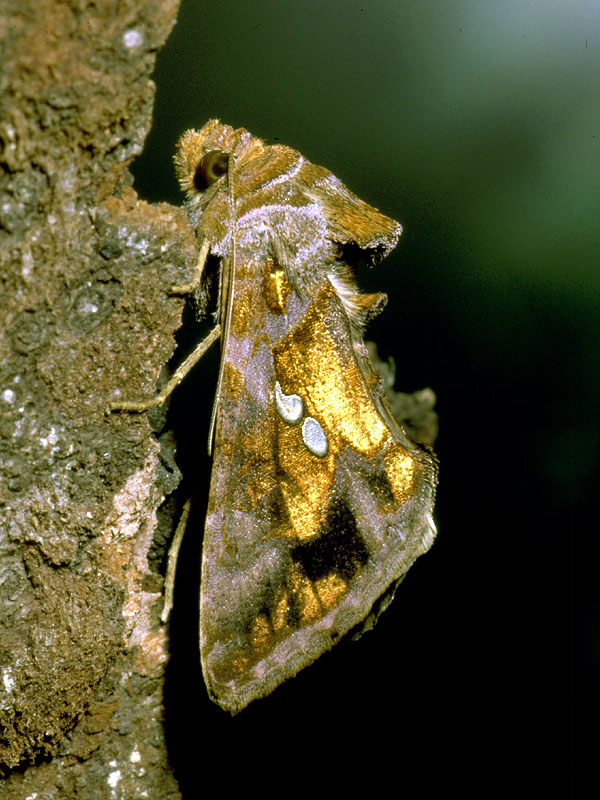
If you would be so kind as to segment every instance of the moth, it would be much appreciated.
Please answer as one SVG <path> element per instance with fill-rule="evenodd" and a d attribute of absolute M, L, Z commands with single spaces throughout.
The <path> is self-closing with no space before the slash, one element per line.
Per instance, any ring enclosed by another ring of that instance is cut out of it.
<path fill-rule="evenodd" d="M 205 308 L 212 284 L 219 280 L 214 330 L 180 368 L 154 402 L 161 402 L 213 342 L 220 337 L 221 359 L 211 430 L 213 464 L 203 546 L 200 598 L 200 652 L 204 677 L 211 699 L 233 714 L 270 692 L 333 646 L 344 634 L 368 627 L 386 606 L 414 560 L 430 548 L 436 532 L 432 514 L 437 476 L 436 458 L 426 447 L 414 444 L 393 417 L 363 343 L 364 325 L 384 307 L 385 294 L 360 294 L 353 278 L 358 260 L 375 264 L 395 247 L 402 227 L 356 197 L 329 171 L 306 160 L 299 152 L 281 145 L 268 145 L 247 131 L 211 120 L 198 131 L 188 130 L 180 140 L 175 160 L 178 178 L 187 195 L 187 214 L 198 239 L 199 255 L 193 281 L 173 291 L 195 294 Z M 219 258 L 218 274 L 212 276 L 206 266 L 209 254 Z M 128 403 L 118 407 L 140 411 L 151 404 Z"/>

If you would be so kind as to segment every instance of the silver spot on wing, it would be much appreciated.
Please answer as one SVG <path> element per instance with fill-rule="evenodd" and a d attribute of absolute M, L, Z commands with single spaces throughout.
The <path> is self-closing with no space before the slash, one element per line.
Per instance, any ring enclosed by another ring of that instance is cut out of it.
<path fill-rule="evenodd" d="M 302 435 L 304 443 L 309 451 L 314 455 L 320 457 L 326 456 L 328 452 L 328 443 L 326 435 L 318 421 L 311 417 L 307 417 L 304 421 L 302 427 Z"/>
<path fill-rule="evenodd" d="M 303 402 L 300 396 L 293 394 L 288 395 L 284 394 L 279 383 L 280 382 L 276 382 L 275 387 L 275 395 L 276 409 L 283 420 L 291 425 L 295 425 L 299 423 L 303 414 Z"/>

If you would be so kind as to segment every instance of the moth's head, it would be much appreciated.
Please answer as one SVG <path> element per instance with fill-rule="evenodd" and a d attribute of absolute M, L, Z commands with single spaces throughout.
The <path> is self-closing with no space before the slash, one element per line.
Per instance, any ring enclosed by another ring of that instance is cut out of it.
<path fill-rule="evenodd" d="M 226 182 L 226 177 L 233 164 L 237 165 L 262 153 L 265 147 L 262 141 L 243 128 L 235 129 L 230 126 L 221 124 L 218 120 L 210 120 L 199 131 L 191 130 L 186 131 L 179 141 L 175 158 L 176 172 L 181 186 L 190 199 L 202 194 L 217 184 Z"/>

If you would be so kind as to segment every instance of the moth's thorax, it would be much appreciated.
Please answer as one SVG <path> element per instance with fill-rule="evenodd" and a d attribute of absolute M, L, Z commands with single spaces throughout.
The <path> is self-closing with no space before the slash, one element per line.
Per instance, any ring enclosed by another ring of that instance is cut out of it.
<path fill-rule="evenodd" d="M 297 151 L 281 145 L 267 145 L 243 129 L 236 130 L 212 120 L 199 131 L 188 131 L 182 138 L 176 160 L 179 179 L 188 196 L 187 212 L 199 239 L 210 241 L 211 252 L 220 257 L 230 256 L 234 245 L 238 257 L 245 259 L 261 254 L 274 257 L 299 274 L 332 264 L 345 244 L 354 244 L 365 250 L 366 261 L 376 262 L 395 245 L 401 231 L 400 225 L 366 204 L 354 195 L 329 171 L 308 161 Z M 195 171 L 202 158 L 213 150 L 220 150 L 229 157 L 229 173 L 201 192 L 194 183 Z"/>
<path fill-rule="evenodd" d="M 224 182 L 208 200 L 201 199 L 194 209 L 194 197 L 190 202 L 190 216 L 196 219 L 196 229 L 199 236 L 209 239 L 212 253 L 220 257 L 230 257 L 235 246 L 236 259 L 246 260 L 259 257 L 274 257 L 299 272 L 312 269 L 315 265 L 331 263 L 335 258 L 338 247 L 328 235 L 328 227 L 322 204 L 312 199 L 291 180 L 302 168 L 302 158 L 290 162 L 291 174 L 278 171 L 281 166 L 279 154 L 266 152 L 270 159 L 258 158 L 259 164 L 249 162 L 236 167 L 231 177 L 233 200 L 228 183 Z"/>

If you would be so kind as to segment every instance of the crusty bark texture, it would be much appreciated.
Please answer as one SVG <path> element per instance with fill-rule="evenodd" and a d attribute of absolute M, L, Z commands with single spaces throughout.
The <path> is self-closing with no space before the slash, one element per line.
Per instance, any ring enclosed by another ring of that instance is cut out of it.
<path fill-rule="evenodd" d="M 157 51 L 173 26 L 178 0 L 98 0 L 73 4 L 54 0 L 2 0 L 0 15 L 1 60 L 0 119 L 0 599 L 0 764 L 3 798 L 176 798 L 179 794 L 167 760 L 162 725 L 162 684 L 168 649 L 160 622 L 162 578 L 148 567 L 148 554 L 157 535 L 157 508 L 179 480 L 168 452 L 162 453 L 145 415 L 108 414 L 108 403 L 122 397 L 152 396 L 160 369 L 174 348 L 173 332 L 180 323 L 182 301 L 169 296 L 166 287 L 185 278 L 195 249 L 182 213 L 171 206 L 151 206 L 137 199 L 126 168 L 141 149 L 150 124 L 154 87 L 149 78 Z"/>

